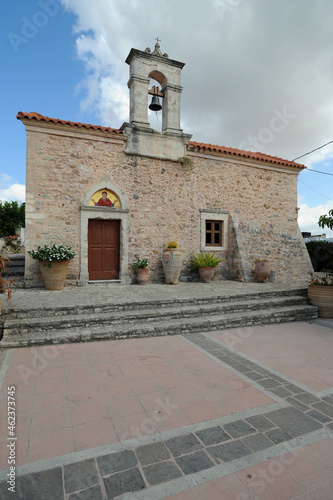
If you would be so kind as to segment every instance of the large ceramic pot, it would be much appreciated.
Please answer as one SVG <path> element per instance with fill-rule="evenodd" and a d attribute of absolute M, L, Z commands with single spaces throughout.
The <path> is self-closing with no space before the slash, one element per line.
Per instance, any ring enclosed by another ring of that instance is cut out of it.
<path fill-rule="evenodd" d="M 215 273 L 215 267 L 199 267 L 199 274 L 202 282 L 205 283 L 209 283 L 212 279 Z"/>
<path fill-rule="evenodd" d="M 267 282 L 270 274 L 270 263 L 267 261 L 256 261 L 255 266 L 255 275 L 257 279 L 258 282 Z"/>
<path fill-rule="evenodd" d="M 178 249 L 174 248 L 168 248 L 164 250 L 162 256 L 162 260 L 163 268 L 165 276 L 165 283 L 174 285 L 179 283 L 179 278 L 182 266 L 182 254 Z"/>
<path fill-rule="evenodd" d="M 54 261 L 50 262 L 41 260 L 40 259 L 39 264 L 43 280 L 46 290 L 62 290 L 64 287 L 64 283 L 66 278 L 69 260 L 58 261 Z"/>
<path fill-rule="evenodd" d="M 318 307 L 318 316 L 326 318 L 333 318 L 333 286 L 315 285 L 308 285 L 308 298 L 310 303 Z"/>
<path fill-rule="evenodd" d="M 148 272 L 148 268 L 140 268 L 138 269 L 137 270 L 137 283 L 140 285 L 145 285 L 148 283 L 149 279 Z"/>

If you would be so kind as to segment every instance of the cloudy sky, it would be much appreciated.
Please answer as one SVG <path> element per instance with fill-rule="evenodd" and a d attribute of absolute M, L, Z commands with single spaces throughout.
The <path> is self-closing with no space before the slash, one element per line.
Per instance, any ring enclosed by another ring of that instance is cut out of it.
<path fill-rule="evenodd" d="M 84 0 L 2 0 L 0 7 L 2 41 L 1 46 L 3 69 L 0 85 L 2 117 L 1 124 L 0 199 L 24 199 L 25 169 L 25 133 L 23 125 L 15 118 L 18 111 L 35 111 L 48 116 L 69 120 L 118 127 L 128 119 L 128 67 L 124 61 L 132 47 L 142 50 L 149 46 L 153 50 L 157 35 L 161 40 L 161 50 L 168 53 L 170 58 L 186 63 L 182 75 L 182 126 L 184 132 L 193 134 L 192 140 L 263 152 L 288 159 L 294 159 L 333 140 L 333 32 L 332 28 L 333 2 L 329 0 Z M 322 232 L 317 223 L 318 217 L 333 207 L 333 143 L 300 159 L 309 169 L 299 174 L 299 221 L 302 231 Z M 152 126 L 157 129 L 156 118 L 152 116 Z"/>

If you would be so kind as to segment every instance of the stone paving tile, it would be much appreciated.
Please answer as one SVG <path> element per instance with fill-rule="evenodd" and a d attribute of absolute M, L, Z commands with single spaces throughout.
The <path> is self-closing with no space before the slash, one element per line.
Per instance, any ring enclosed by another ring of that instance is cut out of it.
<path fill-rule="evenodd" d="M 278 387 L 270 388 L 270 391 L 274 394 L 282 398 L 285 398 L 289 396 L 292 396 L 292 393 L 283 387 L 279 386 Z"/>
<path fill-rule="evenodd" d="M 137 464 L 137 459 L 133 451 L 129 450 L 118 452 L 102 456 L 97 458 L 97 462 L 101 475 L 103 476 L 135 467 Z"/>
<path fill-rule="evenodd" d="M 142 465 L 147 465 L 162 461 L 167 460 L 171 457 L 170 453 L 164 443 L 160 442 L 159 443 L 155 443 L 136 448 L 135 452 L 138 458 Z"/>
<path fill-rule="evenodd" d="M 274 424 L 262 415 L 258 415 L 250 417 L 246 418 L 246 420 L 251 426 L 256 428 L 257 430 L 262 432 L 270 429 L 276 426 Z"/>
<path fill-rule="evenodd" d="M 326 423 L 331 421 L 332 420 L 331 418 L 316 410 L 311 410 L 313 411 L 308 411 L 307 414 L 308 415 L 316 420 L 317 420 L 322 423 Z"/>
<path fill-rule="evenodd" d="M 266 449 L 272 446 L 272 442 L 263 435 L 261 434 L 254 434 L 256 435 L 252 435 L 245 437 L 242 438 L 242 442 L 249 448 L 253 451 L 255 452 L 260 451 L 264 449 Z"/>
<path fill-rule="evenodd" d="M 145 489 L 146 485 L 140 472 L 138 468 L 134 468 L 127 471 L 117 473 L 113 475 L 103 478 L 106 491 L 108 496 L 108 500 L 110 500 L 123 494 L 128 493 L 139 491 Z"/>
<path fill-rule="evenodd" d="M 208 457 L 204 451 L 199 451 L 194 453 L 186 455 L 176 458 L 176 461 L 179 466 L 186 475 L 201 471 L 214 466 L 214 462 Z"/>
<path fill-rule="evenodd" d="M 322 402 L 311 405 L 313 406 L 313 407 L 326 415 L 332 418 L 333 418 L 333 407 L 329 404 L 325 402 Z"/>
<path fill-rule="evenodd" d="M 243 443 L 240 441 L 232 441 L 234 442 L 227 443 L 220 445 L 208 447 L 207 451 L 217 462 L 221 461 L 226 462 L 251 454 L 251 450 Z"/>
<path fill-rule="evenodd" d="M 262 380 L 257 381 L 258 384 L 267 389 L 273 388 L 279 386 L 280 384 L 279 382 L 271 378 L 267 378 Z"/>
<path fill-rule="evenodd" d="M 297 400 L 306 405 L 312 404 L 315 403 L 320 402 L 320 399 L 309 393 L 305 392 L 294 396 Z"/>
<path fill-rule="evenodd" d="M 198 440 L 193 434 L 187 434 L 187 435 L 169 439 L 165 443 L 174 457 L 177 457 L 184 454 L 192 452 L 199 449 L 203 448 L 203 447 Z"/>
<path fill-rule="evenodd" d="M 215 444 L 232 439 L 230 435 L 225 432 L 220 426 L 215 426 L 217 427 L 212 427 L 201 431 L 197 431 L 196 434 L 206 446 L 212 445 Z"/>
<path fill-rule="evenodd" d="M 244 375 L 250 379 L 254 381 L 262 380 L 264 377 L 263 375 L 258 373 L 254 371 L 250 371 L 252 372 L 248 372 Z"/>
<path fill-rule="evenodd" d="M 223 426 L 226 432 L 232 436 L 234 438 L 238 438 L 253 433 L 257 432 L 256 431 L 250 424 L 244 421 L 240 420 L 239 421 L 233 422 L 226 424 Z"/>
<path fill-rule="evenodd" d="M 322 398 L 323 400 L 333 406 L 333 397 L 331 396 L 326 396 Z"/>
<path fill-rule="evenodd" d="M 100 486 L 96 486 L 71 494 L 68 498 L 68 500 L 102 500 L 103 498 L 102 491 Z"/>
<path fill-rule="evenodd" d="M 16 480 L 16 489 L 14 494 L 8 492 L 8 484 L 4 482 L 0 484 L 0 498 L 6 500 L 12 497 L 12 498 L 20 500 L 63 500 L 64 496 L 63 490 L 62 471 L 60 467 L 54 469 L 17 477 Z"/>
<path fill-rule="evenodd" d="M 318 422 L 316 422 L 312 419 L 294 408 L 284 408 L 266 414 L 267 418 L 273 422 L 284 431 L 288 433 L 293 437 L 297 437 L 307 433 L 318 429 L 322 427 Z"/>
<path fill-rule="evenodd" d="M 307 411 L 309 408 L 309 407 L 305 405 L 296 399 L 292 397 L 288 397 L 287 396 L 286 401 L 292 405 L 296 408 L 303 412 Z"/>
<path fill-rule="evenodd" d="M 159 463 L 149 466 L 143 467 L 144 474 L 149 484 L 152 486 L 159 484 L 176 479 L 182 477 L 182 473 L 180 469 L 173 462 L 169 461 Z"/>
<path fill-rule="evenodd" d="M 300 388 L 293 384 L 289 383 L 283 386 L 285 387 L 285 388 L 294 394 L 298 394 L 303 392 L 303 389 Z"/>
<path fill-rule="evenodd" d="M 97 469 L 95 463 L 94 459 L 87 460 L 67 465 L 64 466 L 64 477 L 65 489 L 66 493 L 70 493 L 92 486 L 99 484 L 99 478 Z"/>
<path fill-rule="evenodd" d="M 265 433 L 265 437 L 266 435 L 274 444 L 278 444 L 292 439 L 292 436 L 286 432 L 281 430 L 282 429 L 274 429 Z"/>

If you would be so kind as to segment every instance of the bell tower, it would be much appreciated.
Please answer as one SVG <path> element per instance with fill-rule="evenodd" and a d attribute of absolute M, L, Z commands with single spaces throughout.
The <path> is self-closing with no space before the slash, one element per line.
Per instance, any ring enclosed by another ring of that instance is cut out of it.
<path fill-rule="evenodd" d="M 169 59 L 168 55 L 161 52 L 158 38 L 153 52 L 148 48 L 144 51 L 137 50 L 132 48 L 126 60 L 129 67 L 129 78 L 128 85 L 130 92 L 130 104 L 129 123 L 124 123 L 120 129 L 128 136 L 126 149 L 126 153 L 174 160 L 186 155 L 186 147 L 191 137 L 189 134 L 184 134 L 180 127 L 181 81 L 181 71 L 185 64 L 174 60 Z M 161 108 L 162 114 L 162 131 L 158 132 L 150 127 L 148 120 L 148 98 L 149 94 L 153 95 L 153 103 L 149 109 L 157 110 Z M 150 79 L 154 79 L 160 84 L 161 88 L 155 87 L 148 89 Z M 161 98 L 162 106 L 158 103 Z"/>

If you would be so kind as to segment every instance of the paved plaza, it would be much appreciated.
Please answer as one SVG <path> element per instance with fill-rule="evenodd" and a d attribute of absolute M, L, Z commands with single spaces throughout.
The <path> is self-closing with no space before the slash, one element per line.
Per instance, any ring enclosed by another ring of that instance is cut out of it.
<path fill-rule="evenodd" d="M 17 348 L 0 351 L 0 413 L 0 499 L 45 500 L 103 500 L 117 498 L 150 500 L 167 498 L 171 500 L 250 500 L 254 499 L 285 500 L 328 500 L 332 499 L 333 445 L 333 320 L 315 320 L 311 322 L 294 322 L 179 335 Z M 24 300 L 38 295 L 43 305 L 58 295 L 69 301 L 85 304 L 81 288 L 76 296 L 68 290 L 54 293 L 35 290 L 18 291 Z M 124 294 L 123 300 L 138 300 L 137 291 L 148 296 L 159 287 L 163 294 L 192 294 L 195 288 L 153 285 L 145 287 L 131 287 L 131 295 Z M 15 457 L 15 495 L 8 490 L 8 457 Z M 15 399 L 15 436 L 11 436 L 7 420 L 8 402 Z M 236 283 L 237 293 L 250 284 Z M 13 294 L 13 307 L 18 307 L 18 295 Z M 96 289 L 98 295 L 104 292 L 102 286 Z M 212 282 L 210 293 L 218 286 Z"/>

